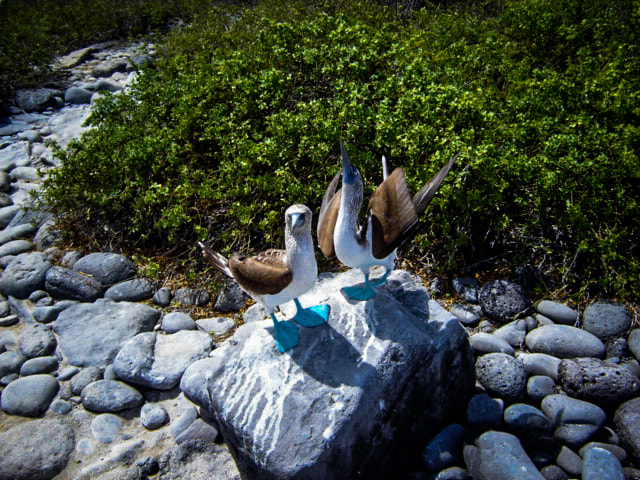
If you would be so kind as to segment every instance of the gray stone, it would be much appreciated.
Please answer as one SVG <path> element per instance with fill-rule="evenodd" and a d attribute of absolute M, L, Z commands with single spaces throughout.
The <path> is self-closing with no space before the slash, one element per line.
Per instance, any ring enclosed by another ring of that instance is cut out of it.
<path fill-rule="evenodd" d="M 605 449 L 597 447 L 594 447 L 587 450 L 584 456 L 583 462 L 582 475 L 582 480 L 598 480 L 602 479 L 613 480 L 626 480 L 621 463 L 612 453 Z"/>
<path fill-rule="evenodd" d="M 556 424 L 564 423 L 579 424 L 588 424 L 597 426 L 601 426 L 605 423 L 606 416 L 604 412 L 600 407 L 588 402 L 559 394 L 553 394 L 544 398 L 541 405 L 541 409 L 550 420 Z"/>
<path fill-rule="evenodd" d="M 165 332 L 170 334 L 175 333 L 181 330 L 197 330 L 197 324 L 187 313 L 175 311 L 177 312 L 171 312 L 165 315 L 162 319 L 162 327 Z"/>
<path fill-rule="evenodd" d="M 57 370 L 59 361 L 55 356 L 46 356 L 44 357 L 32 358 L 26 361 L 22 366 L 20 370 L 20 375 L 23 376 L 33 375 L 53 372 Z"/>
<path fill-rule="evenodd" d="M 456 317 L 462 325 L 471 327 L 476 325 L 480 320 L 482 316 L 482 308 L 478 305 L 453 304 L 450 309 L 450 313 Z"/>
<path fill-rule="evenodd" d="M 632 319 L 631 312 L 622 304 L 618 302 L 607 300 L 603 300 L 592 303 L 585 309 L 583 323 L 583 328 L 604 341 L 622 334 L 630 328 Z"/>
<path fill-rule="evenodd" d="M 492 334 L 481 332 L 479 332 L 472 335 L 469 340 L 471 346 L 476 354 L 494 353 L 499 352 L 513 356 L 515 353 L 513 347 L 505 340 Z"/>
<path fill-rule="evenodd" d="M 22 365 L 27 359 L 20 351 L 15 350 L 13 351 L 7 351 L 0 354 L 0 378 L 10 374 L 19 372 Z"/>
<path fill-rule="evenodd" d="M 628 401 L 622 404 L 616 411 L 614 416 L 614 420 L 616 431 L 620 438 L 621 444 L 625 449 L 635 464 L 640 463 L 640 430 L 637 425 L 640 425 L 640 397 Z"/>
<path fill-rule="evenodd" d="M 622 367 L 615 365 L 609 365 L 599 359 L 591 358 L 576 358 L 562 361 L 559 368 L 559 377 L 564 391 L 570 396 L 604 406 L 617 406 L 621 403 L 637 395 L 640 390 L 640 380 Z"/>
<path fill-rule="evenodd" d="M 99 63 L 92 69 L 91 74 L 96 77 L 108 77 L 112 76 L 115 72 L 123 72 L 127 70 L 128 63 L 122 59 L 118 61 L 106 62 Z"/>
<path fill-rule="evenodd" d="M 270 474 L 283 478 L 348 478 L 357 474 L 364 478 L 388 478 L 441 428 L 443 418 L 465 404 L 474 384 L 472 358 L 465 332 L 457 320 L 428 297 L 428 293 L 418 278 L 401 271 L 393 271 L 385 288 L 380 288 L 372 300 L 351 304 L 340 292 L 340 288 L 363 281 L 360 272 L 353 270 L 337 275 L 324 275 L 313 289 L 299 298 L 303 305 L 330 304 L 331 312 L 328 324 L 301 332 L 299 345 L 285 354 L 278 352 L 268 322 L 254 322 L 240 327 L 232 339 L 213 352 L 210 357 L 191 364 L 183 376 L 180 386 L 186 396 L 213 416 L 240 469 L 247 478 L 267 478 Z M 412 315 L 398 298 L 407 300 L 412 312 L 421 313 L 421 318 Z M 293 305 L 285 305 L 282 312 L 287 317 L 293 313 Z M 305 445 L 293 450 L 290 445 Z"/>
<path fill-rule="evenodd" d="M 606 343 L 606 355 L 607 359 L 614 358 L 618 358 L 618 359 L 629 356 L 629 350 L 627 341 L 623 337 L 618 337 L 610 340 Z"/>
<path fill-rule="evenodd" d="M 10 205 L 5 207 L 0 208 L 0 229 L 4 229 L 10 222 L 15 216 L 21 208 L 20 206 L 16 205 Z"/>
<path fill-rule="evenodd" d="M 228 334 L 236 325 L 235 321 L 233 319 L 226 317 L 216 317 L 214 318 L 209 318 L 201 319 L 196 321 L 197 326 L 201 331 L 212 333 L 219 336 Z"/>
<path fill-rule="evenodd" d="M 51 323 L 56 320 L 59 314 L 67 308 L 71 306 L 76 304 L 77 302 L 73 300 L 62 300 L 51 306 L 38 306 L 33 309 L 32 313 L 33 317 L 36 321 L 40 323 L 47 324 Z"/>
<path fill-rule="evenodd" d="M 19 319 L 18 315 L 8 315 L 1 318 L 0 319 L 0 327 L 6 327 L 14 325 L 18 323 Z"/>
<path fill-rule="evenodd" d="M 456 293 L 458 293 L 464 300 L 466 302 L 476 304 L 474 303 L 478 303 L 478 289 L 480 286 L 478 282 L 474 279 L 470 278 L 456 278 L 452 280 L 452 285 Z"/>
<path fill-rule="evenodd" d="M 579 317 L 578 313 L 572 308 L 554 301 L 544 300 L 537 303 L 535 306 L 536 311 L 557 323 L 574 326 Z"/>
<path fill-rule="evenodd" d="M 72 270 L 63 267 L 55 266 L 48 270 L 45 279 L 45 288 L 50 295 L 56 298 L 75 300 L 83 302 L 92 302 L 101 297 L 103 292 L 103 287 L 101 283 L 93 277 L 81 274 Z"/>
<path fill-rule="evenodd" d="M 16 100 L 19 107 L 27 113 L 34 112 L 41 112 L 50 107 L 56 107 L 57 105 L 56 97 L 61 97 L 62 93 L 60 90 L 45 88 L 33 90 L 21 90 L 16 93 Z"/>
<path fill-rule="evenodd" d="M 527 382 L 527 393 L 530 399 L 536 402 L 540 402 L 545 396 L 555 393 L 555 382 L 551 377 L 543 375 L 535 375 L 530 377 Z"/>
<path fill-rule="evenodd" d="M 38 248 L 41 250 L 45 250 L 50 247 L 56 244 L 61 238 L 61 232 L 55 229 L 55 224 L 51 219 L 41 225 L 33 238 L 33 240 Z"/>
<path fill-rule="evenodd" d="M 29 142 L 25 141 L 20 141 L 0 149 L 0 170 L 8 172 L 14 168 L 18 163 L 22 163 L 25 159 L 29 159 L 30 155 L 29 148 Z"/>
<path fill-rule="evenodd" d="M 105 291 L 104 296 L 115 301 L 123 301 L 140 302 L 152 298 L 153 295 L 156 289 L 156 284 L 146 279 L 140 278 L 136 278 L 116 284 Z"/>
<path fill-rule="evenodd" d="M 198 440 L 204 441 L 210 443 L 214 443 L 218 437 L 219 433 L 215 426 L 211 425 L 200 418 L 193 422 L 183 431 L 176 438 L 176 443 L 181 444 L 189 441 Z"/>
<path fill-rule="evenodd" d="M 51 403 L 49 407 L 50 410 L 61 415 L 66 415 L 71 411 L 72 407 L 71 403 L 67 400 L 60 398 L 55 398 Z"/>
<path fill-rule="evenodd" d="M 530 405 L 521 403 L 517 403 L 508 407 L 504 413 L 504 418 L 505 424 L 522 434 L 526 434 L 536 436 L 547 433 L 551 430 L 552 424 L 542 411 Z"/>
<path fill-rule="evenodd" d="M 65 381 L 70 379 L 78 373 L 79 373 L 80 369 L 79 368 L 74 366 L 69 366 L 71 367 L 66 367 L 61 370 L 57 378 L 61 381 Z"/>
<path fill-rule="evenodd" d="M 8 330 L 0 330 L 0 347 L 11 348 L 16 346 L 18 342 L 18 337 L 14 331 Z"/>
<path fill-rule="evenodd" d="M 108 91 L 113 93 L 119 91 L 123 89 L 123 87 L 116 83 L 105 79 L 100 79 L 95 83 L 93 87 L 95 91 Z"/>
<path fill-rule="evenodd" d="M 19 298 L 27 298 L 33 291 L 44 288 L 46 273 L 52 267 L 46 255 L 40 252 L 34 252 L 32 253 L 24 253 L 17 256 L 11 261 L 3 273 L 0 282 L 0 293 L 13 296 Z"/>
<path fill-rule="evenodd" d="M 10 304 L 6 301 L 2 300 L 4 301 L 0 301 L 0 317 L 4 317 L 10 315 L 11 313 Z"/>
<path fill-rule="evenodd" d="M 61 420 L 55 419 L 42 419 L 19 424 L 5 431 L 0 433 L 0 444 L 4 453 L 0 456 L 0 480 L 48 480 L 53 478 L 65 468 L 75 445 L 75 435 L 73 429 Z"/>
<path fill-rule="evenodd" d="M 548 354 L 559 358 L 590 357 L 604 358 L 606 351 L 605 345 L 594 335 L 584 330 L 578 328 L 565 325 L 548 325 L 539 327 L 528 333 L 525 339 L 526 346 L 533 352 Z"/>
<path fill-rule="evenodd" d="M 136 268 L 132 261 L 123 255 L 112 253 L 91 253 L 79 259 L 73 266 L 74 271 L 91 275 L 104 285 L 110 286 L 131 278 L 136 274 Z"/>
<path fill-rule="evenodd" d="M 192 424 L 198 417 L 198 410 L 192 404 L 188 404 L 183 407 L 180 412 L 177 418 L 171 423 L 170 428 L 171 433 L 174 438 L 176 438 Z"/>
<path fill-rule="evenodd" d="M 545 375 L 550 377 L 556 381 L 558 380 L 558 369 L 562 359 L 553 356 L 541 353 L 531 353 L 519 352 L 516 357 L 523 362 L 527 375 Z"/>
<path fill-rule="evenodd" d="M 64 100 L 67 103 L 76 105 L 81 104 L 86 104 L 90 103 L 92 92 L 83 88 L 79 87 L 69 87 L 65 92 Z"/>
<path fill-rule="evenodd" d="M 99 380 L 88 385 L 83 389 L 81 397 L 83 406 L 88 410 L 95 412 L 105 413 L 113 413 L 140 406 L 145 402 L 142 396 L 137 390 L 122 382 L 111 380 Z"/>
<path fill-rule="evenodd" d="M 569 480 L 569 476 L 562 469 L 556 465 L 549 465 L 541 469 L 541 473 L 546 480 Z"/>
<path fill-rule="evenodd" d="M 11 180 L 15 182 L 20 180 L 27 181 L 36 181 L 40 179 L 39 174 L 37 169 L 33 167 L 23 166 L 18 166 L 11 170 L 9 173 Z"/>
<path fill-rule="evenodd" d="M 1 407 L 4 412 L 11 415 L 19 415 L 27 417 L 36 417 L 44 414 L 58 391 L 59 387 L 57 380 L 53 376 L 44 374 L 42 375 L 35 375 L 19 378 L 7 385 L 3 391 L 0 400 Z"/>
<path fill-rule="evenodd" d="M 476 361 L 476 374 L 478 381 L 482 384 L 489 394 L 498 396 L 508 402 L 512 402 L 521 400 L 525 397 L 527 377 L 522 362 L 515 358 L 505 353 L 491 353 L 479 357 Z"/>
<path fill-rule="evenodd" d="M 570 449 L 565 446 L 562 446 L 556 458 L 556 464 L 564 470 L 570 475 L 574 476 L 578 476 L 582 473 L 582 469 L 583 463 L 581 458 L 574 451 Z"/>
<path fill-rule="evenodd" d="M 72 68 L 77 66 L 83 63 L 91 57 L 91 55 L 95 49 L 94 47 L 87 47 L 82 49 L 74 51 L 64 56 L 58 58 L 56 62 L 59 67 L 64 68 Z"/>
<path fill-rule="evenodd" d="M 243 318 L 245 325 L 252 322 L 261 321 L 269 318 L 268 314 L 262 305 L 257 303 L 248 308 L 245 312 Z"/>
<path fill-rule="evenodd" d="M 12 309 L 24 323 L 33 324 L 34 320 L 31 314 L 30 307 L 28 304 L 25 304 L 26 300 L 21 300 L 17 299 L 12 296 L 9 296 L 8 299 Z"/>
<path fill-rule="evenodd" d="M 70 385 L 71 393 L 74 395 L 81 395 L 83 389 L 88 385 L 103 378 L 103 368 L 96 366 L 89 366 L 80 370 L 71 380 Z"/>
<path fill-rule="evenodd" d="M 174 300 L 182 304 L 188 305 L 203 306 L 210 302 L 211 298 L 209 292 L 201 289 L 197 289 L 181 288 L 175 292 Z"/>
<path fill-rule="evenodd" d="M 462 425 L 453 423 L 447 426 L 428 442 L 422 453 L 422 458 L 425 464 L 430 471 L 438 471 L 460 463 L 462 459 L 462 455 L 463 439 L 465 430 Z"/>
<path fill-rule="evenodd" d="M 504 280 L 495 280 L 483 285 L 479 293 L 479 302 L 486 316 L 498 322 L 505 323 L 514 317 L 527 311 L 531 305 L 530 299 L 522 287 L 518 284 Z"/>
<path fill-rule="evenodd" d="M 429 477 L 429 480 L 472 480 L 472 479 L 467 470 L 463 468 L 459 467 L 450 467 L 439 472 L 432 477 Z"/>
<path fill-rule="evenodd" d="M 118 435 L 121 430 L 124 423 L 122 418 L 110 413 L 105 413 L 103 414 L 97 415 L 91 423 L 91 431 L 95 439 L 102 443 L 111 443 L 118 439 Z"/>
<path fill-rule="evenodd" d="M 166 287 L 162 287 L 156 291 L 151 300 L 156 304 L 162 307 L 169 306 L 173 297 L 170 289 Z"/>
<path fill-rule="evenodd" d="M 246 303 L 250 297 L 242 290 L 236 282 L 230 282 L 218 293 L 214 306 L 214 310 L 224 313 L 226 313 L 240 310 Z"/>
<path fill-rule="evenodd" d="M 147 430 L 154 430 L 159 428 L 168 423 L 169 417 L 166 411 L 162 405 L 154 403 L 145 403 L 142 408 L 140 414 L 141 423 Z"/>
<path fill-rule="evenodd" d="M 636 328 L 631 331 L 628 338 L 628 346 L 630 351 L 632 352 L 636 359 L 640 361 L 640 328 Z"/>
<path fill-rule="evenodd" d="M 521 319 L 522 320 L 516 320 L 505 325 L 499 328 L 493 332 L 494 335 L 504 340 L 514 348 L 521 348 L 527 332 L 527 325 L 525 320 Z"/>
<path fill-rule="evenodd" d="M 129 339 L 142 332 L 152 330 L 162 313 L 154 308 L 141 304 L 126 302 L 116 302 L 106 299 L 100 299 L 92 304 L 82 303 L 71 306 L 60 313 L 54 324 L 54 330 L 59 336 L 60 349 L 70 364 L 77 366 L 105 366 L 112 363 L 123 344 Z"/>
<path fill-rule="evenodd" d="M 601 448 L 607 450 L 617 458 L 621 462 L 625 461 L 627 457 L 626 451 L 621 447 L 617 445 L 604 443 L 600 442 L 590 442 L 582 447 L 579 452 L 580 456 L 584 458 L 586 453 L 588 449 L 593 448 Z"/>
<path fill-rule="evenodd" d="M 0 245 L 0 257 L 14 257 L 22 254 L 26 254 L 34 248 L 34 244 L 28 240 L 13 240 Z"/>
<path fill-rule="evenodd" d="M 62 257 L 60 261 L 61 265 L 67 268 L 72 268 L 75 263 L 83 256 L 82 252 L 78 251 L 67 251 Z"/>
<path fill-rule="evenodd" d="M 19 348 L 24 355 L 29 358 L 44 356 L 48 355 L 55 350 L 57 343 L 54 335 L 47 327 L 38 324 L 27 327 L 21 334 L 18 339 Z"/>
<path fill-rule="evenodd" d="M 195 480 L 211 480 L 211 472 L 215 472 L 215 480 L 240 480 L 240 475 L 233 459 L 226 446 L 220 446 L 204 441 L 188 441 L 165 452 L 159 460 L 159 470 L 158 478 L 165 480 L 180 480 L 184 479 Z"/>
<path fill-rule="evenodd" d="M 553 436 L 562 443 L 571 448 L 579 449 L 594 437 L 600 427 L 596 425 L 586 424 L 561 424 L 554 431 Z"/>
<path fill-rule="evenodd" d="M 207 357 L 212 348 L 211 338 L 204 332 L 182 330 L 170 335 L 161 335 L 151 332 L 140 333 L 126 342 L 117 355 L 113 364 L 117 376 L 128 383 L 161 390 L 169 390 L 178 384 L 185 369 L 194 361 Z"/>
<path fill-rule="evenodd" d="M 474 480 L 545 480 L 537 469 L 522 447 L 517 437 L 503 432 L 489 431 L 480 436 L 476 441 L 476 447 L 470 446 L 464 449 L 464 456 L 467 467 Z"/>
<path fill-rule="evenodd" d="M 467 422 L 473 426 L 488 428 L 499 428 L 502 423 L 504 408 L 504 400 L 497 398 L 492 398 L 483 392 L 472 397 L 467 406 Z"/>

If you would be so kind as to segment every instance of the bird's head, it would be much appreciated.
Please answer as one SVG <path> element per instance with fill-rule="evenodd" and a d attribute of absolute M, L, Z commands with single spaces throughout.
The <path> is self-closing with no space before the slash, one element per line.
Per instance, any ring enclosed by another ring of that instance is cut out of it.
<path fill-rule="evenodd" d="M 300 204 L 294 204 L 287 209 L 285 213 L 285 220 L 287 228 L 292 232 L 311 230 L 312 216 L 311 210 L 307 206 Z"/>

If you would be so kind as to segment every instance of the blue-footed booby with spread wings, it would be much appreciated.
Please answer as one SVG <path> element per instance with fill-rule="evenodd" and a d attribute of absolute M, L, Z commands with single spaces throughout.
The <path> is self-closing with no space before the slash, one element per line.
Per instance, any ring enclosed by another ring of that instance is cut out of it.
<path fill-rule="evenodd" d="M 329 259 L 335 254 L 344 265 L 361 270 L 365 278 L 365 286 L 351 286 L 343 289 L 348 297 L 358 300 L 366 300 L 375 296 L 374 287 L 384 284 L 394 265 L 397 247 L 412 234 L 419 219 L 458 157 L 455 155 L 415 196 L 411 196 L 403 168 L 396 168 L 389 176 L 385 157 L 383 157 L 383 181 L 376 189 L 369 201 L 365 223 L 358 226 L 358 217 L 363 200 L 363 181 L 359 171 L 352 163 L 343 142 L 340 142 L 343 169 L 334 177 L 325 194 L 320 212 L 317 231 L 319 246 L 324 255 Z M 369 268 L 381 264 L 386 270 L 382 277 L 374 281 L 369 281 Z M 341 177 L 342 187 L 337 189 Z"/>
<path fill-rule="evenodd" d="M 329 312 L 329 305 L 319 305 L 304 309 L 297 298 L 313 287 L 317 279 L 317 268 L 311 231 L 312 214 L 309 208 L 304 205 L 297 204 L 289 207 L 285 213 L 285 250 L 277 249 L 270 249 L 253 256 L 248 257 L 236 253 L 229 259 L 199 242 L 205 260 L 206 260 L 238 283 L 243 290 L 255 300 L 263 304 L 273 321 L 276 343 L 280 351 L 284 352 L 296 346 L 299 339 L 299 328 L 289 320 L 279 322 L 275 315 L 275 307 L 294 299 L 297 311 L 292 320 L 305 327 L 313 327 L 326 323 Z"/>

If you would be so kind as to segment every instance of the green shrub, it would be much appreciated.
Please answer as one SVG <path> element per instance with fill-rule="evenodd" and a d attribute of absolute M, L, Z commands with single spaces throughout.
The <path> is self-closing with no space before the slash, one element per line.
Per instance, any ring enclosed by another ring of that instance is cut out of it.
<path fill-rule="evenodd" d="M 516 263 L 538 263 L 571 284 L 575 292 L 590 287 L 635 298 L 640 285 L 638 254 L 639 107 L 638 10 L 628 2 L 523 0 L 457 4 L 445 9 L 431 7 L 399 20 L 392 10 L 362 2 L 269 2 L 246 9 L 217 6 L 198 15 L 192 24 L 169 37 L 157 70 L 145 72 L 130 95 L 106 98 L 91 117 L 94 128 L 60 155 L 64 165 L 46 184 L 46 198 L 60 219 L 74 226 L 75 232 L 100 241 L 188 249 L 197 238 L 207 240 L 220 250 L 281 245 L 283 211 L 293 202 L 307 203 L 316 213 L 328 181 L 339 168 L 339 139 L 343 139 L 366 178 L 369 193 L 381 179 L 380 157 L 384 154 L 394 166 L 404 166 L 414 192 L 457 151 L 461 159 L 423 220 L 417 238 L 401 252 L 416 260 L 429 253 L 439 269 L 459 272 L 489 257 L 504 256 Z"/>

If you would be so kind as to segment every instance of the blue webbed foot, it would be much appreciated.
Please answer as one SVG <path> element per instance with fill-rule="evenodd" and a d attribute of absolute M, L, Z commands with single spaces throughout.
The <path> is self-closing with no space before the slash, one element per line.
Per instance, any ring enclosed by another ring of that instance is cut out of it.
<path fill-rule="evenodd" d="M 299 339 L 299 329 L 296 325 L 289 321 L 278 321 L 273 314 L 272 317 L 274 324 L 274 335 L 278 349 L 283 353 L 298 345 Z"/>
<path fill-rule="evenodd" d="M 382 276 L 378 279 L 374 281 L 370 281 L 367 286 L 374 287 L 375 287 L 383 285 L 386 281 L 391 271 L 390 269 L 386 269 L 386 270 L 383 276 Z"/>
<path fill-rule="evenodd" d="M 327 322 L 330 309 L 329 305 L 323 304 L 314 306 L 307 308 L 302 308 L 298 300 L 299 299 L 294 299 L 297 308 L 297 312 L 291 320 L 304 327 L 315 327 L 323 324 Z"/>
<path fill-rule="evenodd" d="M 354 300 L 364 301 L 375 297 L 376 293 L 374 289 L 369 286 L 353 286 L 349 287 L 344 287 L 342 290 L 346 296 Z"/>

